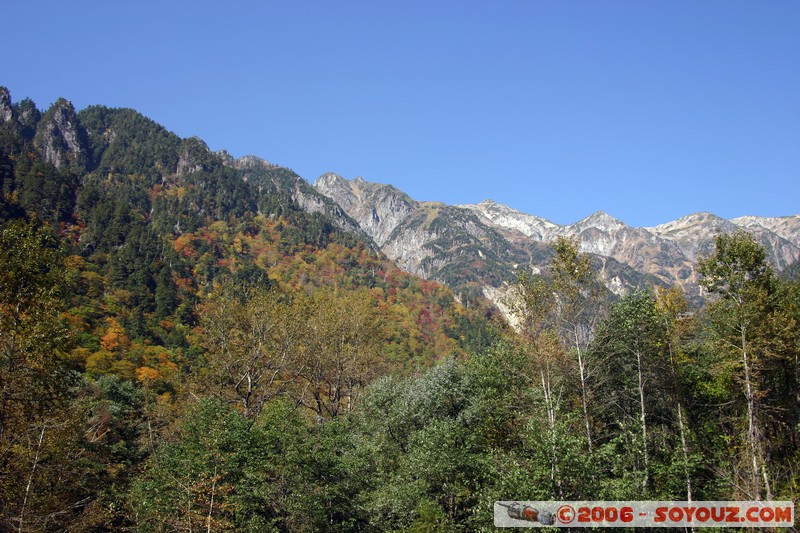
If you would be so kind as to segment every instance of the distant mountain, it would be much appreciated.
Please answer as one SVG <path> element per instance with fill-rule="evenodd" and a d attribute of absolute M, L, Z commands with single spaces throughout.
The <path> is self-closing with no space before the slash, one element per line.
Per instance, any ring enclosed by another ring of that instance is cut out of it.
<path fill-rule="evenodd" d="M 712 251 L 714 236 L 744 230 L 752 233 L 765 248 L 772 263 L 779 272 L 800 259 L 800 216 L 768 218 L 751 216 L 726 220 L 709 213 L 696 213 L 655 227 L 645 228 L 631 227 L 601 210 L 573 224 L 561 225 L 489 200 L 480 203 L 455 206 L 432 202 L 418 202 L 393 186 L 367 182 L 361 178 L 347 180 L 335 174 L 324 174 L 313 185 L 318 191 L 334 200 L 380 246 L 384 253 L 408 271 L 443 282 L 467 296 L 480 292 L 496 300 L 506 283 L 514 279 L 516 269 L 522 265 L 537 271 L 546 264 L 549 256 L 549 243 L 559 236 L 576 239 L 582 251 L 594 255 L 603 281 L 612 292 L 621 294 L 637 286 L 678 284 L 692 297 L 699 295 L 696 261 Z"/>

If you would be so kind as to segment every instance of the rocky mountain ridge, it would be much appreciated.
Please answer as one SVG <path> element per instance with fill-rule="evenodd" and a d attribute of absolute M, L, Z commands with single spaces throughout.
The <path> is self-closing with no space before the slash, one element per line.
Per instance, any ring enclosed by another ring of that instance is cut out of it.
<path fill-rule="evenodd" d="M 712 251 L 714 236 L 744 230 L 753 234 L 766 249 L 770 260 L 777 270 L 783 270 L 800 259 L 800 215 L 784 217 L 761 217 L 749 216 L 726 220 L 710 213 L 696 213 L 653 227 L 632 227 L 604 212 L 598 211 L 572 224 L 560 225 L 543 218 L 522 212 L 490 200 L 476 204 L 454 205 L 416 201 L 393 186 L 368 182 L 361 178 L 348 180 L 331 172 L 320 177 L 314 184 L 315 189 L 334 200 L 386 254 L 403 268 L 427 278 L 444 282 L 460 292 L 470 287 L 497 301 L 504 286 L 514 278 L 516 269 L 524 266 L 538 272 L 546 263 L 549 253 L 548 244 L 559 236 L 577 240 L 582 251 L 592 254 L 605 284 L 613 292 L 621 294 L 634 287 L 656 284 L 681 286 L 691 297 L 699 294 L 696 261 Z"/>

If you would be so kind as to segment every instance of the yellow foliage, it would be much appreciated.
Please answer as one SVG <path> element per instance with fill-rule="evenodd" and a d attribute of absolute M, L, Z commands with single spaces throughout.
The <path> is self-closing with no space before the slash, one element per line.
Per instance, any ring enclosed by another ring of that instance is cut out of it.
<path fill-rule="evenodd" d="M 90 355 L 86 359 L 86 363 L 85 367 L 87 372 L 94 376 L 98 376 L 110 373 L 115 359 L 113 354 L 105 350 L 101 350 Z"/>
<path fill-rule="evenodd" d="M 158 379 L 160 376 L 159 372 L 155 369 L 147 366 L 143 366 L 136 369 L 136 377 L 137 381 L 142 382 L 152 381 Z"/>

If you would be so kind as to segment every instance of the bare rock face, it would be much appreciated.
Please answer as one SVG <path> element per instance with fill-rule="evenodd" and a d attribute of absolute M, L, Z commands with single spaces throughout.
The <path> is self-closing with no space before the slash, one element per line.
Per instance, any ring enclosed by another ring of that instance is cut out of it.
<path fill-rule="evenodd" d="M 456 206 L 450 206 L 436 202 L 418 202 L 392 186 L 368 182 L 360 178 L 347 180 L 338 175 L 330 173 L 320 177 L 315 184 L 316 190 L 334 200 L 346 214 L 355 219 L 365 233 L 371 237 L 386 255 L 406 271 L 449 284 L 458 295 L 470 297 L 482 294 L 484 286 L 500 286 L 504 280 L 513 277 L 513 265 L 520 262 L 527 263 L 532 254 L 524 245 L 507 241 L 492 227 L 481 220 L 476 212 Z"/>
<path fill-rule="evenodd" d="M 215 153 L 220 159 L 225 166 L 240 170 L 265 169 L 276 168 L 277 166 L 263 159 L 253 155 L 246 155 L 237 159 L 232 156 L 225 150 L 221 150 Z"/>
<path fill-rule="evenodd" d="M 800 242 L 800 215 L 791 215 L 793 216 L 775 217 L 763 217 L 747 216 L 735 218 L 730 221 L 740 227 L 749 230 L 761 231 L 765 229 L 786 240 L 792 243 L 796 243 Z"/>
<path fill-rule="evenodd" d="M 10 94 L 6 87 L 0 87 L 0 123 L 10 122 L 14 120 L 14 108 L 13 110 Z"/>
<path fill-rule="evenodd" d="M 351 217 L 358 222 L 362 230 L 370 236 L 381 247 L 386 244 L 394 230 L 414 211 L 418 204 L 404 193 L 389 185 L 367 182 L 360 177 L 349 181 L 338 175 L 329 173 L 319 177 L 314 186 L 319 192 L 335 200 L 345 211 Z"/>
<path fill-rule="evenodd" d="M 85 133 L 80 127 L 75 110 L 71 102 L 62 98 L 57 101 L 42 117 L 37 127 L 34 144 L 44 159 L 60 169 L 72 164 L 80 164 L 85 160 L 87 143 Z"/>

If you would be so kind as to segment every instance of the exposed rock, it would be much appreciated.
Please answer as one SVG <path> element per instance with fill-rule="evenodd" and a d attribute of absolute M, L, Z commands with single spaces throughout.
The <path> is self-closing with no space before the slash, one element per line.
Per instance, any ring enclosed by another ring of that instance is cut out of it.
<path fill-rule="evenodd" d="M 337 202 L 345 211 L 351 217 L 358 222 L 362 230 L 366 233 L 380 246 L 385 246 L 393 231 L 414 211 L 418 204 L 404 193 L 389 185 L 367 182 L 361 178 L 355 178 L 351 182 L 331 172 L 320 177 L 314 185 L 317 190 Z"/>
<path fill-rule="evenodd" d="M 0 123 L 4 123 L 14 121 L 15 115 L 9 91 L 6 87 L 0 87 Z"/>
<path fill-rule="evenodd" d="M 237 159 L 232 156 L 225 150 L 215 152 L 225 166 L 240 170 L 256 169 L 261 168 L 267 169 L 277 167 L 277 166 L 263 159 L 253 155 L 246 155 Z"/>
<path fill-rule="evenodd" d="M 219 164 L 220 160 L 216 159 L 204 141 L 197 137 L 192 137 L 186 139 L 181 143 L 176 171 L 180 175 L 184 175 L 202 171 L 210 171 L 214 166 Z"/>
<path fill-rule="evenodd" d="M 558 226 L 552 222 L 543 218 L 523 213 L 502 204 L 497 203 L 492 200 L 486 200 L 478 204 L 469 204 L 458 206 L 474 211 L 494 225 L 512 230 L 516 230 L 528 237 L 541 241 L 547 241 L 549 236 Z"/>
<path fill-rule="evenodd" d="M 793 216 L 775 217 L 767 217 L 745 216 L 731 219 L 731 222 L 743 228 L 749 229 L 754 228 L 764 228 L 787 240 L 795 243 L 800 242 L 800 215 L 791 215 Z"/>
<path fill-rule="evenodd" d="M 38 125 L 34 139 L 34 144 L 44 159 L 60 169 L 71 164 L 81 164 L 86 156 L 86 135 L 81 128 L 77 119 L 75 110 L 71 102 L 62 98 L 57 101 L 42 117 Z"/>

